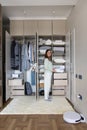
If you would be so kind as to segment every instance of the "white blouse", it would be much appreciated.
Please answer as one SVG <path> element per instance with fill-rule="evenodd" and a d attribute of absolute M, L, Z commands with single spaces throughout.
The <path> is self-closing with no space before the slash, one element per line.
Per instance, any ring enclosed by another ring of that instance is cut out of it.
<path fill-rule="evenodd" d="M 52 67 L 52 62 L 47 58 L 45 58 L 44 63 L 44 67 L 45 71 L 47 71 L 52 72 L 53 66 Z"/>

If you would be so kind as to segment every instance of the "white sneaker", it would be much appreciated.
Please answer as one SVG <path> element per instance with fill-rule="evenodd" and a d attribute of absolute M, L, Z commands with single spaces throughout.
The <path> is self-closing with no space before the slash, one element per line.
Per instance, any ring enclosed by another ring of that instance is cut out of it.
<path fill-rule="evenodd" d="M 48 99 L 51 99 L 52 101 L 52 97 L 50 95 Z"/>
<path fill-rule="evenodd" d="M 52 101 L 52 99 L 48 99 L 50 98 L 46 99 L 44 100 L 46 101 Z"/>

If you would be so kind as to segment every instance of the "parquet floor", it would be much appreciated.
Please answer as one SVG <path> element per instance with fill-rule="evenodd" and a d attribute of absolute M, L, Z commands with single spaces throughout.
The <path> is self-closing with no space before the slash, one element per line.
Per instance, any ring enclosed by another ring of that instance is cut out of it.
<path fill-rule="evenodd" d="M 64 121 L 62 117 L 64 116 L 60 115 L 0 115 L 0 130 L 87 130 L 87 124 L 83 123 L 75 124 L 71 124 L 64 122 Z"/>

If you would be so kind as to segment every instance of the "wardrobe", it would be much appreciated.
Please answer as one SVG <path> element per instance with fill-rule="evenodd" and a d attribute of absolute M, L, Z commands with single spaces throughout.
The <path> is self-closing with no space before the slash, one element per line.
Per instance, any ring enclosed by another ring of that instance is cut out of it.
<path fill-rule="evenodd" d="M 40 89 L 44 89 L 44 85 L 43 82 L 40 81 L 39 78 L 42 74 L 39 69 L 40 65 L 38 60 L 42 55 L 42 57 L 45 55 L 38 53 L 40 52 L 39 48 L 40 46 L 39 44 L 41 39 L 45 41 L 50 39 L 52 42 L 52 44 L 50 46 L 52 49 L 56 47 L 61 48 L 59 47 L 64 47 L 64 52 L 63 56 L 65 57 L 65 44 L 63 45 L 53 45 L 53 42 L 57 41 L 55 40 L 61 41 L 65 43 L 66 29 L 65 30 L 66 24 L 66 20 L 40 20 L 36 19 L 38 20 L 10 20 L 10 34 L 9 32 L 5 32 L 8 40 L 5 41 L 7 42 L 5 50 L 6 53 L 5 58 L 6 58 L 5 61 L 6 65 L 4 66 L 8 68 L 5 68 L 6 73 L 5 74 L 5 94 L 5 101 L 6 101 L 11 97 L 21 95 L 26 95 L 25 92 L 24 80 L 25 81 L 31 81 L 31 77 L 30 68 L 23 73 L 22 78 L 12 78 L 12 74 L 14 77 L 14 73 L 17 76 L 16 74 L 22 73 L 18 70 L 14 70 L 14 72 L 11 68 L 11 59 L 8 57 L 11 57 L 10 49 L 8 48 L 11 48 L 11 44 L 12 40 L 18 41 L 19 42 L 23 44 L 24 41 L 33 41 L 34 48 L 36 52 L 34 54 L 34 59 L 32 64 L 30 65 L 33 67 L 35 67 L 33 71 L 35 82 L 33 86 L 34 96 L 35 94 L 36 99 L 40 96 L 40 92 L 39 94 Z M 66 67 L 66 63 L 64 61 L 64 65 L 65 69 L 59 76 L 57 73 L 53 75 L 53 80 L 52 84 L 53 88 L 52 89 L 53 95 L 66 95 L 67 77 Z M 53 83 L 59 80 L 59 85 L 57 86 Z M 61 81 L 65 82 L 63 83 L 65 84 L 61 84 Z M 58 80 L 58 77 L 62 77 L 60 78 Z M 43 46 L 43 45 L 44 44 L 40 45 Z M 6 93 L 7 90 L 7 95 Z M 57 54 L 56 56 L 58 56 Z M 9 72 L 8 70 L 9 68 Z M 55 53 L 55 50 L 54 51 Z M 54 55 L 55 57 L 55 54 Z"/>
<path fill-rule="evenodd" d="M 36 77 L 35 76 L 36 80 L 36 84 L 35 84 L 36 86 L 35 91 L 37 96 L 36 97 L 40 96 L 39 93 L 40 89 L 44 89 L 43 86 L 44 86 L 43 81 L 42 83 L 39 79 L 43 72 L 40 72 L 40 69 L 39 69 L 41 65 L 39 62 L 39 57 L 40 59 L 42 55 L 42 59 L 44 59 L 44 54 L 40 54 L 40 47 L 45 45 L 45 43 L 43 43 L 39 44 L 41 40 L 44 41 L 49 40 L 49 38 L 52 42 L 51 46 L 50 44 L 51 49 L 56 48 L 56 47 L 60 49 L 61 48 L 63 48 L 64 49 L 64 53 L 62 55 L 65 59 L 65 37 L 66 33 L 65 28 L 66 24 L 66 20 L 11 20 L 10 23 L 10 34 L 12 38 L 13 36 L 16 40 L 19 36 L 20 39 L 26 38 L 24 39 L 28 39 L 28 40 L 32 38 L 32 37 L 35 38 L 35 42 L 36 54 L 35 62 L 33 63 L 36 63 L 37 67 L 35 68 L 37 69 L 35 73 Z M 66 75 L 62 77 L 62 72 L 61 74 L 61 78 L 59 80 L 59 84 L 58 86 L 54 85 L 53 86 L 57 86 L 55 88 L 53 87 L 53 91 L 54 91 L 53 93 L 55 93 L 55 91 L 55 90 L 58 91 L 59 94 L 57 94 L 58 95 L 65 95 L 65 87 L 67 84 L 67 74 L 65 73 L 63 74 Z M 59 42 L 62 41 L 62 45 L 53 45 L 54 40 L 55 41 L 58 40 Z M 27 76 L 28 76 L 27 72 L 26 71 L 25 77 L 28 78 Z M 64 65 L 65 68 L 65 61 L 64 64 L 60 64 L 63 65 Z M 55 83 L 57 81 L 55 78 Z M 66 72 L 66 69 L 63 71 Z M 64 82 L 62 85 L 61 82 Z M 57 57 L 56 53 L 54 56 L 56 55 L 56 57 Z M 53 84 L 54 84 L 54 82 L 52 83 Z M 56 94 L 55 94 L 53 95 L 57 95 Z M 55 52 L 55 50 L 53 51 Z"/>

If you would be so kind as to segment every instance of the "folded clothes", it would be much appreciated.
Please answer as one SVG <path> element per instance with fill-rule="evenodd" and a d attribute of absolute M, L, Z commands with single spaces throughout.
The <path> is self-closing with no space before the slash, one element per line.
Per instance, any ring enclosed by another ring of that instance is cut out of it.
<path fill-rule="evenodd" d="M 39 44 L 40 45 L 41 45 L 45 44 L 46 40 L 40 39 Z"/>
<path fill-rule="evenodd" d="M 60 51 L 64 52 L 64 47 L 53 47 L 53 50 L 56 51 Z"/>
<path fill-rule="evenodd" d="M 41 45 L 40 50 L 44 50 L 51 49 L 51 47 L 49 46 L 42 46 Z"/>
<path fill-rule="evenodd" d="M 55 63 L 64 63 L 67 62 L 63 59 L 60 59 L 56 58 L 58 59 L 53 59 Z"/>
<path fill-rule="evenodd" d="M 55 40 L 53 43 L 53 45 L 65 45 L 65 42 L 61 40 Z"/>
<path fill-rule="evenodd" d="M 40 70 L 41 69 L 44 68 L 44 65 L 39 65 Z"/>
<path fill-rule="evenodd" d="M 65 69 L 65 66 L 63 65 L 53 65 L 53 68 Z"/>
<path fill-rule="evenodd" d="M 55 70 L 56 72 L 60 72 L 60 73 L 64 72 L 64 69 L 60 69 L 56 68 Z"/>
<path fill-rule="evenodd" d="M 64 72 L 65 68 L 65 66 L 61 65 L 57 66 L 56 64 L 56 66 L 52 66 L 55 68 L 56 72 Z"/>
<path fill-rule="evenodd" d="M 40 69 L 40 72 L 44 72 L 44 69 Z"/>
<path fill-rule="evenodd" d="M 49 39 L 47 40 L 46 40 L 45 44 L 47 45 L 51 45 L 52 43 L 53 42 Z"/>
<path fill-rule="evenodd" d="M 42 54 L 45 54 L 46 50 L 40 50 L 41 55 Z"/>

